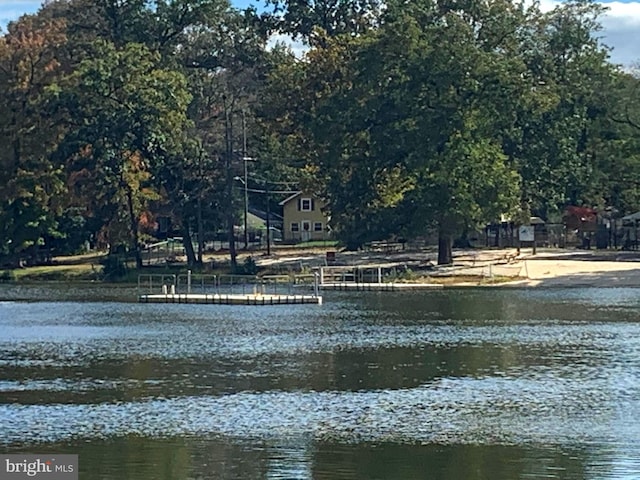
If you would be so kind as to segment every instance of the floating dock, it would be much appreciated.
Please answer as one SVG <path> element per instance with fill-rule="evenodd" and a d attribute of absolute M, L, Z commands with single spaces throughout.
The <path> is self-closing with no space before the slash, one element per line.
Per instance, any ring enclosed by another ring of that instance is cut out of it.
<path fill-rule="evenodd" d="M 168 303 L 191 304 L 246 305 L 281 305 L 304 304 L 322 304 L 322 296 L 310 295 L 265 294 L 204 294 L 183 293 L 179 294 L 145 294 L 139 296 L 139 303 Z"/>
<path fill-rule="evenodd" d="M 189 271 L 183 275 L 159 274 L 141 274 L 138 278 L 138 302 L 144 303 L 199 304 L 224 305 L 280 305 L 311 304 L 322 305 L 322 301 L 316 275 L 313 284 L 313 294 L 300 294 L 294 291 L 295 282 L 296 278 L 286 275 L 275 275 L 258 277 L 245 275 L 213 275 L 193 274 Z"/>

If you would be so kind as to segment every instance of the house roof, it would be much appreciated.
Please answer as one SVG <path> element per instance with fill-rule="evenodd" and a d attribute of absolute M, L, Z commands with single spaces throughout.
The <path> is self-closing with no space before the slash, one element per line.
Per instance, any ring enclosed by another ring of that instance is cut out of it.
<path fill-rule="evenodd" d="M 288 203 L 296 198 L 303 193 L 302 191 L 298 191 L 280 202 L 279 205 L 282 206 Z"/>
<path fill-rule="evenodd" d="M 250 214 L 264 222 L 266 222 L 267 215 L 265 211 L 250 206 L 248 210 Z M 283 217 L 276 212 L 270 211 L 269 214 L 269 219 L 271 223 L 282 223 Z"/>
<path fill-rule="evenodd" d="M 635 212 L 635 213 L 627 215 L 623 217 L 622 218 L 623 221 L 636 221 L 640 220 L 640 212 Z"/>

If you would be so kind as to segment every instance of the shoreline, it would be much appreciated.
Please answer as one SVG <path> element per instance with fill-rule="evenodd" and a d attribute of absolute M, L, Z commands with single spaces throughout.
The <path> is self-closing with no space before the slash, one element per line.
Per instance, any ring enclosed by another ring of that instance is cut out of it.
<path fill-rule="evenodd" d="M 398 268 L 399 274 L 394 283 L 420 283 L 433 284 L 443 288 L 588 288 L 640 287 L 640 252 L 630 251 L 618 251 L 538 249 L 537 255 L 532 255 L 529 248 L 518 254 L 515 248 L 501 249 L 455 250 L 453 264 L 444 266 L 434 265 L 433 260 L 437 253 L 432 249 L 383 253 L 379 252 L 351 252 L 341 251 L 336 253 L 336 268 L 363 268 L 382 264 L 387 268 Z M 69 270 L 69 264 L 48 267 L 48 274 L 42 274 L 43 267 L 35 267 L 22 270 L 16 275 L 0 276 L 0 284 L 11 285 L 47 283 L 56 284 L 124 285 L 137 283 L 133 276 L 139 274 L 132 270 L 129 277 L 119 281 L 98 279 L 92 265 L 85 266 L 90 276 L 77 275 L 76 267 Z M 328 249 L 301 250 L 289 249 L 267 257 L 259 252 L 242 253 L 239 257 L 239 263 L 250 255 L 261 269 L 266 272 L 299 273 L 327 265 L 325 256 Z M 174 272 L 187 270 L 187 266 L 178 264 L 167 268 Z M 212 256 L 214 262 L 222 264 L 223 254 Z M 151 267 L 142 272 L 154 271 Z"/>

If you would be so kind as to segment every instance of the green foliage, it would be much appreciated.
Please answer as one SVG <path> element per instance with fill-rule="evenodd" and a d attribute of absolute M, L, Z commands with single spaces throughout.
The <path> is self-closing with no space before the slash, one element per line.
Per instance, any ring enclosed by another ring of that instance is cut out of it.
<path fill-rule="evenodd" d="M 237 265 L 233 273 L 241 275 L 255 275 L 259 272 L 259 268 L 256 263 L 252 256 L 248 256 L 250 257 L 246 257 L 242 264 L 243 265 Z"/>
<path fill-rule="evenodd" d="M 387 2 L 379 26 L 359 36 L 317 35 L 304 63 L 286 61 L 272 75 L 276 120 L 293 134 L 315 177 L 316 190 L 329 202 L 333 229 L 348 248 L 356 248 L 366 241 L 396 235 L 422 234 L 437 228 L 445 248 L 458 233 L 504 217 L 519 218 L 524 211 L 538 214 L 556 211 L 569 202 L 595 201 L 594 188 L 601 175 L 590 148 L 598 134 L 597 123 L 603 116 L 602 101 L 615 70 L 606 62 L 606 51 L 594 35 L 602 8 L 590 1 L 571 2 L 543 15 L 535 5 L 528 8 L 505 1 L 456 4 L 417 2 Z"/>
<path fill-rule="evenodd" d="M 68 118 L 83 118 L 82 123 L 65 137 L 63 146 L 70 152 L 68 162 L 80 197 L 90 196 L 93 209 L 108 217 L 109 243 L 117 244 L 125 239 L 137 256 L 137 261 L 140 266 L 138 247 L 138 223 L 140 215 L 149 202 L 160 198 L 151 181 L 153 171 L 159 171 L 162 159 L 182 149 L 182 141 L 187 124 L 186 109 L 191 97 L 186 89 L 186 80 L 182 74 L 158 67 L 159 56 L 141 44 L 126 44 L 121 50 L 111 43 L 98 41 L 94 46 L 98 54 L 95 58 L 83 60 L 76 71 L 64 80 L 52 93 L 67 110 Z M 117 234 L 124 232 L 124 238 Z"/>
<path fill-rule="evenodd" d="M 0 256 L 11 264 L 43 247 L 74 252 L 89 238 L 113 249 L 122 244 L 139 258 L 142 223 L 150 234 L 156 216 L 167 216 L 182 231 L 191 265 L 197 261 L 190 236 L 196 231 L 201 255 L 206 231 L 233 230 L 242 208 L 234 177 L 243 175 L 245 153 L 259 161 L 249 163 L 249 183 L 278 182 L 283 191 L 302 188 L 321 197 L 328 205 L 333 233 L 348 248 L 357 248 L 368 241 L 438 232 L 445 261 L 453 236 L 504 216 L 525 220 L 532 214 L 558 217 L 567 204 L 595 206 L 610 212 L 629 213 L 640 210 L 640 126 L 639 79 L 612 67 L 597 35 L 602 6 L 588 0 L 566 2 L 548 12 L 506 0 L 474 0 L 461 2 L 350 0 L 326 1 L 268 0 L 273 12 L 235 11 L 226 0 L 73 0 L 46 3 L 39 12 L 12 23 L 0 40 L 0 112 L 0 138 L 4 147 L 0 153 Z M 265 39 L 276 30 L 302 38 L 310 48 L 300 59 L 281 45 L 268 51 Z M 267 196 L 257 195 L 249 201 L 266 208 Z M 122 275 L 115 260 L 105 270 Z M 252 274 L 256 267 L 250 263 L 239 268 Z M 275 193 L 270 208 L 280 200 Z"/>
<path fill-rule="evenodd" d="M 100 262 L 103 267 L 102 273 L 105 279 L 109 281 L 116 281 L 126 276 L 128 272 L 125 256 L 120 254 L 110 254 L 105 257 Z"/>
<path fill-rule="evenodd" d="M 273 13 L 264 18 L 277 29 L 284 32 L 307 39 L 319 30 L 333 36 L 342 34 L 357 35 L 366 32 L 375 25 L 383 8 L 383 2 L 376 0 L 335 0 L 331 1 L 323 0 L 267 0 L 267 4 L 273 6 Z"/>
<path fill-rule="evenodd" d="M 15 281 L 15 275 L 13 271 L 11 270 L 1 270 L 0 273 L 0 283 L 4 283 L 11 282 Z"/>
<path fill-rule="evenodd" d="M 58 116 L 51 109 L 44 94 L 47 85 L 56 80 L 63 73 L 58 52 L 66 40 L 63 22 L 40 18 L 25 17 L 11 25 L 7 34 L 0 38 L 0 139 L 4 147 L 0 150 L 0 244 L 0 256 L 16 258 L 25 254 L 35 246 L 43 244 L 46 237 L 58 235 L 56 217 L 60 209 L 60 199 L 65 193 L 63 170 L 48 157 L 57 144 L 61 129 Z"/>

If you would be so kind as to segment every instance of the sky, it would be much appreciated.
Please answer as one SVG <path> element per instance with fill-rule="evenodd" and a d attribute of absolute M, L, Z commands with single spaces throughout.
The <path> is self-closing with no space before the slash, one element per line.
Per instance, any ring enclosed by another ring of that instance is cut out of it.
<path fill-rule="evenodd" d="M 608 13 L 601 19 L 603 26 L 601 34 L 603 43 L 613 48 L 611 55 L 611 61 L 629 68 L 640 64 L 640 0 L 635 1 L 605 1 L 601 3 L 609 8 Z M 0 0 L 0 29 L 6 32 L 6 26 L 9 21 L 14 20 L 23 14 L 37 11 L 43 0 Z M 260 0 L 253 2 L 249 0 L 231 0 L 237 8 L 243 8 L 253 3 L 260 7 L 264 3 Z M 553 8 L 558 0 L 541 0 L 542 9 L 547 10 Z"/>

